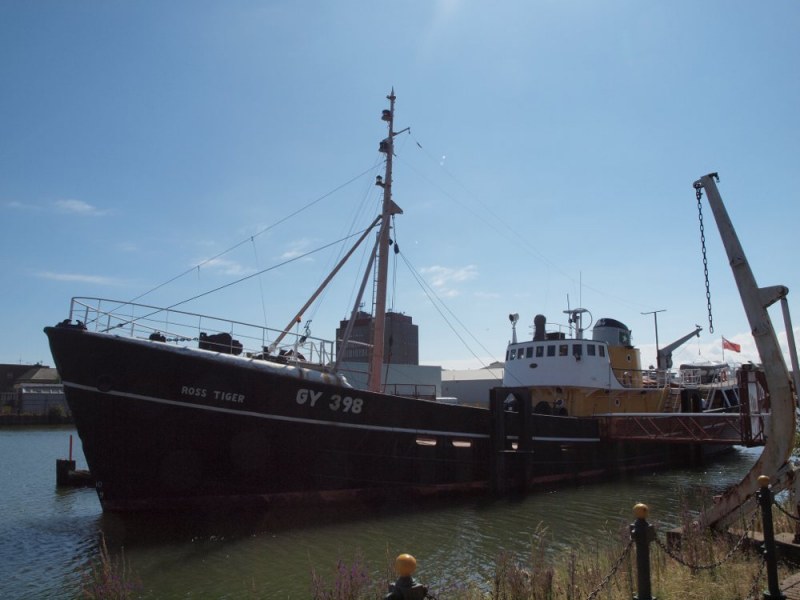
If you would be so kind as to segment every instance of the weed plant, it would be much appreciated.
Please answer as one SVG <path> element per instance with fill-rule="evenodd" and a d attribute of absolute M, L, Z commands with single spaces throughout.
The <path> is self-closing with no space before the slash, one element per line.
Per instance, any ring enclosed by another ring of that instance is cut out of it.
<path fill-rule="evenodd" d="M 636 556 L 627 525 L 609 534 L 610 543 L 605 546 L 577 546 L 565 552 L 555 552 L 544 528 L 540 525 L 532 535 L 531 551 L 527 557 L 516 557 L 504 550 L 498 554 L 492 571 L 481 580 L 460 577 L 436 582 L 425 581 L 424 563 L 416 577 L 430 588 L 430 596 L 440 600 L 628 600 L 637 594 Z M 653 595 L 659 598 L 747 600 L 761 597 L 766 589 L 766 578 L 763 558 L 759 550 L 741 543 L 741 537 L 696 528 L 688 511 L 681 518 L 683 533 L 678 543 L 667 542 L 666 531 L 656 531 L 661 544 L 652 543 L 650 547 L 651 586 Z M 353 584 L 369 577 L 365 563 L 359 558 L 352 566 L 339 563 L 332 582 L 321 587 L 319 576 L 314 573 L 313 600 L 381 600 L 385 595 L 389 578 L 380 586 L 373 580 L 357 589 Z M 775 510 L 774 523 L 776 532 L 794 531 L 794 521 Z M 759 518 L 736 526 L 740 531 L 751 525 L 750 532 L 761 529 Z M 783 579 L 791 572 L 788 566 L 780 565 L 779 579 Z"/>
<path fill-rule="evenodd" d="M 88 600 L 123 600 L 135 597 L 136 593 L 142 588 L 141 583 L 125 560 L 124 551 L 121 551 L 118 557 L 111 557 L 106 544 L 105 537 L 101 535 L 100 540 L 99 555 L 90 565 L 88 571 L 84 574 L 82 583 L 81 598 Z"/>
<path fill-rule="evenodd" d="M 559 552 L 545 528 L 540 524 L 531 534 L 531 547 L 527 557 L 518 557 L 501 549 L 489 573 L 475 576 L 473 565 L 464 565 L 461 571 L 435 581 L 425 580 L 424 556 L 420 562 L 421 568 L 414 576 L 429 588 L 430 596 L 439 600 L 628 600 L 637 594 L 636 556 L 627 525 L 608 535 L 609 544 L 578 546 Z M 681 519 L 683 534 L 677 544 L 666 540 L 666 532 L 656 527 L 659 542 L 650 545 L 652 595 L 660 598 L 745 600 L 760 597 L 767 588 L 763 557 L 759 550 L 741 543 L 741 534 L 733 535 L 697 529 L 688 510 L 683 510 Z M 341 560 L 327 573 L 311 568 L 310 597 L 314 600 L 382 600 L 395 577 L 392 572 L 393 555 L 387 547 L 384 565 L 376 574 L 359 553 L 349 562 Z M 102 536 L 98 556 L 84 575 L 81 597 L 87 599 L 119 599 L 136 598 L 142 586 L 121 552 L 117 558 L 111 555 Z M 773 510 L 773 522 L 776 533 L 795 531 L 796 522 L 779 510 Z M 744 518 L 733 528 L 741 532 L 761 531 L 760 518 Z M 783 580 L 790 572 L 788 565 L 779 565 L 779 579 Z M 248 597 L 265 597 L 254 587 Z M 787 503 L 783 505 L 786 512 L 795 513 Z"/>

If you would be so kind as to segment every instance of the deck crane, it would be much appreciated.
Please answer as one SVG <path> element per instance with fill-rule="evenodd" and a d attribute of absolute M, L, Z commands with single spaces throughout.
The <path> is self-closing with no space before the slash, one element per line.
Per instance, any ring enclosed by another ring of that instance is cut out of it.
<path fill-rule="evenodd" d="M 795 378 L 798 377 L 797 357 L 787 299 L 788 288 L 781 285 L 759 288 L 742 247 L 717 188 L 718 174 L 711 173 L 694 182 L 702 226 L 701 198 L 704 190 L 720 234 L 758 352 L 768 388 L 771 415 L 767 422 L 767 440 L 760 457 L 740 482 L 725 492 L 714 505 L 700 514 L 699 521 L 701 525 L 723 528 L 737 518 L 737 508 L 752 502 L 758 486 L 757 478 L 761 475 L 768 475 L 774 483 L 773 487 L 784 488 L 797 483 L 793 466 L 789 460 L 794 441 L 797 379 L 794 383 L 794 389 L 767 308 L 777 302 L 781 302 L 790 355 Z"/>
<path fill-rule="evenodd" d="M 663 348 L 657 350 L 657 369 L 661 371 L 666 371 L 673 367 L 672 356 L 672 352 L 685 343 L 693 337 L 699 337 L 702 327 L 696 324 L 696 329 L 692 332 L 684 336 Z"/>

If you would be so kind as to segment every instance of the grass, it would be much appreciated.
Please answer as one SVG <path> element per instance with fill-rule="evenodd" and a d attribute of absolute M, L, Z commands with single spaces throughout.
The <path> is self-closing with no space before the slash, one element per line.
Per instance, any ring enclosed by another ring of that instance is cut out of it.
<path fill-rule="evenodd" d="M 81 598 L 88 600 L 124 600 L 134 597 L 135 593 L 141 589 L 141 583 L 125 560 L 124 551 L 116 558 L 111 556 L 106 545 L 105 537 L 101 535 L 98 557 L 93 561 L 88 570 L 84 575 L 82 583 Z"/>
<path fill-rule="evenodd" d="M 491 573 L 478 580 L 454 575 L 451 579 L 434 582 L 424 580 L 424 571 L 416 577 L 429 587 L 431 596 L 441 600 L 580 600 L 594 598 L 598 600 L 628 600 L 638 593 L 635 549 L 631 547 L 628 526 L 609 536 L 611 542 L 605 547 L 576 547 L 565 553 L 553 552 L 545 529 L 539 526 L 532 535 L 532 544 L 528 557 L 517 557 L 507 552 L 499 552 Z M 657 532 L 662 544 L 650 544 L 651 588 L 655 597 L 705 600 L 716 598 L 730 600 L 760 598 L 767 587 L 763 558 L 759 551 L 730 536 L 693 527 L 689 513 L 685 513 L 680 547 L 667 546 L 665 531 Z M 359 558 L 351 565 L 340 562 L 328 583 L 324 583 L 318 572 L 313 572 L 312 600 L 377 600 L 384 598 L 390 576 L 379 586 L 371 578 L 363 559 Z M 775 532 L 794 531 L 794 522 L 776 510 L 773 515 Z M 740 524 L 739 529 L 760 530 L 760 518 Z M 779 581 L 791 573 L 788 565 L 779 565 Z M 712 568 L 689 568 L 668 555 L 664 548 L 687 564 L 697 567 L 716 565 Z"/>

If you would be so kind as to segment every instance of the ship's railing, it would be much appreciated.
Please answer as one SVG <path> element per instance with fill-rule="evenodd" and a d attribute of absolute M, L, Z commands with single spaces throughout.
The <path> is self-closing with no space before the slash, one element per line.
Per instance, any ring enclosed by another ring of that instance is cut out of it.
<path fill-rule="evenodd" d="M 736 374 L 729 366 L 725 366 L 710 368 L 697 367 L 680 369 L 678 373 L 679 382 L 683 385 L 688 386 L 695 386 L 703 384 L 726 384 L 735 380 Z"/>
<path fill-rule="evenodd" d="M 679 375 L 681 382 L 685 385 L 700 385 L 702 372 L 700 369 L 683 369 L 679 371 Z"/>
<path fill-rule="evenodd" d="M 701 368 L 690 368 L 682 369 L 677 372 L 671 370 L 655 369 L 640 370 L 612 368 L 613 375 L 622 386 L 628 388 L 651 387 L 662 387 L 673 385 L 689 387 L 703 385 L 726 386 L 732 384 L 735 380 L 735 372 L 727 367 L 721 367 L 711 371 Z"/>
<path fill-rule="evenodd" d="M 389 384 L 384 384 L 384 392 L 390 394 L 400 396 L 428 399 L 436 399 L 436 386 L 428 384 L 400 383 L 393 383 Z"/>
<path fill-rule="evenodd" d="M 622 386 L 628 388 L 636 388 L 647 387 L 662 388 L 671 384 L 674 380 L 673 372 L 657 369 L 638 370 L 632 369 L 620 369 L 614 368 L 612 371 L 613 375 Z"/>
<path fill-rule="evenodd" d="M 254 358 L 266 358 L 269 346 L 282 331 L 258 325 L 196 313 L 117 300 L 83 297 L 72 298 L 69 319 L 80 322 L 90 330 L 140 339 L 150 339 L 181 346 L 200 346 L 202 340 L 207 348 Z M 298 327 L 297 331 L 288 333 L 271 358 L 290 364 L 301 361 L 323 365 L 331 364 L 334 360 L 335 345 L 333 341 L 307 336 Z"/>

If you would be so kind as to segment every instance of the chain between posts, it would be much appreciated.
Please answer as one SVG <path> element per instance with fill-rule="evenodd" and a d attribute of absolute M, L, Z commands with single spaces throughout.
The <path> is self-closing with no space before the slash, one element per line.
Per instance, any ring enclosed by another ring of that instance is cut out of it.
<path fill-rule="evenodd" d="M 800 521 L 800 517 L 797 516 L 792 514 L 785 509 L 773 498 L 773 505 L 778 508 L 778 510 L 791 519 L 795 521 Z"/>
<path fill-rule="evenodd" d="M 629 553 L 634 544 L 634 540 L 632 538 L 613 565 L 609 573 L 601 582 L 598 586 L 587 598 L 587 600 L 592 600 L 605 588 L 621 566 L 624 560 Z"/>
<path fill-rule="evenodd" d="M 703 565 L 693 565 L 684 560 L 683 558 L 670 550 L 668 546 L 661 541 L 657 536 L 655 540 L 656 544 L 669 556 L 681 565 L 694 570 L 709 570 L 717 568 L 729 560 L 739 549 L 748 536 L 748 532 L 753 528 L 757 515 L 757 511 L 754 511 L 750 521 L 745 529 L 743 534 L 736 543 L 724 557 L 714 563 Z"/>
<path fill-rule="evenodd" d="M 747 598 L 755 598 L 762 578 L 766 567 L 766 560 L 762 560 L 760 565 L 758 573 L 754 577 L 753 584 L 746 597 Z"/>
<path fill-rule="evenodd" d="M 709 326 L 709 333 L 714 333 L 710 289 L 707 256 L 704 229 L 704 225 L 702 209 L 702 185 L 698 182 L 694 185 L 696 192 L 700 230 L 702 252 L 707 302 Z"/>

